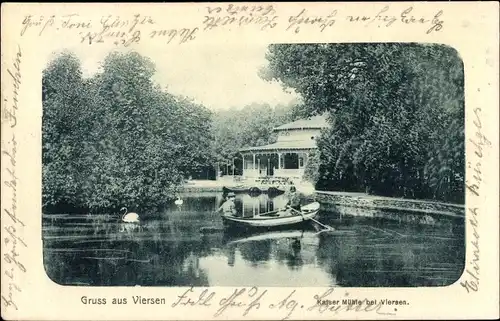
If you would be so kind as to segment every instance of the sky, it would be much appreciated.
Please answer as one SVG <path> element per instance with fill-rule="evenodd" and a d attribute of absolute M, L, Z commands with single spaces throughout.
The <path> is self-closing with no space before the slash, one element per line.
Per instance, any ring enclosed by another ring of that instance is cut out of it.
<path fill-rule="evenodd" d="M 259 103 L 267 103 L 273 106 L 280 104 L 286 104 L 299 97 L 294 93 L 286 93 L 278 82 L 266 82 L 258 76 L 259 69 L 267 64 L 265 56 L 267 45 L 246 44 L 226 46 L 219 45 L 189 46 L 172 46 L 165 49 L 157 50 L 153 47 L 145 48 L 140 54 L 150 58 L 156 65 L 156 74 L 153 80 L 163 87 L 167 87 L 171 94 L 187 96 L 213 110 L 226 109 L 233 106 L 241 108 L 254 102 Z M 82 50 L 75 46 L 71 51 L 75 52 L 82 62 L 82 67 L 85 77 L 91 76 L 99 70 L 99 64 L 110 51 L 106 50 Z"/>

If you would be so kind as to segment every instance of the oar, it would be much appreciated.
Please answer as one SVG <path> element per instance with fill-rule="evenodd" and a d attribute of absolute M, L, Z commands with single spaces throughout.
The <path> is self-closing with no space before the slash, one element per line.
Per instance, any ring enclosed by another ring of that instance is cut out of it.
<path fill-rule="evenodd" d="M 321 226 L 325 228 L 326 229 L 330 230 L 334 230 L 334 228 L 330 226 L 326 225 L 311 217 L 312 218 L 306 218 L 301 211 L 299 211 L 291 207 L 290 207 L 292 211 L 294 211 L 298 213 L 302 216 L 304 220 L 308 219 L 311 220 Z"/>
<path fill-rule="evenodd" d="M 261 216 L 270 216 L 268 215 L 274 214 L 280 211 L 278 210 L 274 210 L 272 211 L 266 212 L 258 214 L 256 215 Z"/>

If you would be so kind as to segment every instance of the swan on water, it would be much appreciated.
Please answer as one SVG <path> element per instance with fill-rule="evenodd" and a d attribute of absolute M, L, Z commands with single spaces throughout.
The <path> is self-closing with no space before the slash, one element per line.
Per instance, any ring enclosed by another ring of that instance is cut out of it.
<path fill-rule="evenodd" d="M 139 222 L 139 216 L 137 213 L 133 212 L 128 213 L 128 211 L 126 207 L 122 207 L 120 211 L 124 211 L 124 213 L 122 216 L 122 220 L 123 222 L 134 223 Z"/>
<path fill-rule="evenodd" d="M 182 205 L 183 204 L 183 200 L 179 197 L 181 196 L 178 196 L 177 201 L 176 199 L 174 203 L 177 205 Z"/>

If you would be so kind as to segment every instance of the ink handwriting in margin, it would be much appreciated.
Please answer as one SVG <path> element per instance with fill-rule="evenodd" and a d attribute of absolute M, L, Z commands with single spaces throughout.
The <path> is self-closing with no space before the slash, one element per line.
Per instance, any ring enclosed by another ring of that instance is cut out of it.
<path fill-rule="evenodd" d="M 288 313 L 283 319 L 288 319 L 296 309 L 304 309 L 309 312 L 315 311 L 321 314 L 337 314 L 340 312 L 374 312 L 380 315 L 395 315 L 397 310 L 393 308 L 394 312 L 390 312 L 384 309 L 386 300 L 369 300 L 365 299 L 361 300 L 345 300 L 350 295 L 347 291 L 343 294 L 343 298 L 341 302 L 348 301 L 345 303 L 334 305 L 326 305 L 322 302 L 334 301 L 331 296 L 334 292 L 334 288 L 330 288 L 320 294 L 315 294 L 313 297 L 315 303 L 307 307 L 294 299 L 292 297 L 296 290 L 294 290 L 284 299 L 273 305 L 268 306 L 271 308 L 285 309 Z"/>
<path fill-rule="evenodd" d="M 228 4 L 227 7 L 217 6 L 212 6 L 206 7 L 207 11 L 203 21 L 203 31 L 208 31 L 222 26 L 233 27 L 255 26 L 259 26 L 261 30 L 276 28 L 278 16 L 276 15 L 276 11 L 273 5 L 240 5 Z"/>
<path fill-rule="evenodd" d="M 138 26 L 155 24 L 150 16 L 141 16 L 140 14 L 136 14 L 131 17 L 114 16 L 112 15 L 102 16 L 96 29 L 90 31 L 80 32 L 81 43 L 88 43 L 89 45 L 103 43 L 110 40 L 115 46 L 122 45 L 126 47 L 130 46 L 131 44 L 140 42 L 141 38 L 141 31 Z"/>
<path fill-rule="evenodd" d="M 390 27 L 398 23 L 404 25 L 421 25 L 426 27 L 426 34 L 439 31 L 443 28 L 444 22 L 441 18 L 443 11 L 439 10 L 432 18 L 422 15 L 415 15 L 413 7 L 409 7 L 397 14 L 390 13 L 390 6 L 385 6 L 374 15 L 359 15 L 350 13 L 342 17 L 337 9 L 332 10 L 323 15 L 315 15 L 310 13 L 305 9 L 301 9 L 298 14 L 289 16 L 287 28 L 284 30 L 288 31 L 290 30 L 295 33 L 299 33 L 302 26 L 309 26 L 316 27 L 322 33 L 325 29 L 333 27 L 337 21 L 342 19 L 348 23 L 362 23 L 366 27 L 372 26 L 383 27 Z"/>
<path fill-rule="evenodd" d="M 467 168 L 473 171 L 472 180 L 466 180 L 465 185 L 467 191 L 472 198 L 480 197 L 483 178 L 482 165 L 482 161 L 484 156 L 483 152 L 483 148 L 491 146 L 491 141 L 484 135 L 481 117 L 482 108 L 475 108 L 473 124 L 475 129 L 475 135 L 467 141 L 474 146 L 474 153 L 472 156 L 473 161 L 467 163 Z M 468 222 L 471 228 L 472 236 L 469 242 L 473 250 L 473 258 L 468 262 L 466 262 L 465 274 L 465 280 L 459 283 L 468 293 L 479 291 L 480 271 L 480 244 L 479 237 L 480 209 L 477 207 L 469 207 L 467 210 L 469 217 Z"/>
<path fill-rule="evenodd" d="M 20 35 L 22 36 L 30 30 L 37 30 L 38 37 L 51 30 L 88 30 L 93 28 L 92 20 L 81 17 L 77 14 L 73 13 L 73 14 L 64 15 L 60 16 L 53 15 L 47 16 L 42 16 L 26 15 L 23 20 Z"/>
<path fill-rule="evenodd" d="M 169 44 L 175 40 L 178 44 L 182 44 L 194 40 L 199 29 L 198 27 L 190 28 L 158 28 L 156 22 L 151 16 L 136 14 L 124 16 L 116 15 L 104 15 L 98 20 L 87 19 L 75 13 L 71 14 L 59 16 L 54 15 L 48 16 L 42 16 L 26 15 L 22 21 L 20 34 L 22 36 L 30 32 L 34 32 L 39 36 L 51 32 L 72 32 L 78 37 L 81 43 L 93 45 L 109 42 L 117 46 L 122 46 L 126 47 L 141 42 L 142 38 L 154 39 L 157 41 Z"/>
<path fill-rule="evenodd" d="M 351 23 L 356 22 L 364 22 L 366 27 L 375 24 L 378 28 L 382 27 L 390 27 L 399 23 L 403 25 L 421 25 L 426 27 L 426 34 L 439 31 L 443 28 L 444 22 L 441 18 L 444 11 L 440 10 L 434 14 L 432 18 L 425 15 L 419 15 L 414 12 L 414 7 L 409 7 L 405 9 L 397 14 L 390 14 L 390 6 L 385 6 L 378 12 L 374 16 L 358 15 L 347 15 L 346 20 Z"/>
<path fill-rule="evenodd" d="M 234 309 L 243 309 L 243 316 L 246 316 L 251 310 L 260 308 L 260 301 L 267 292 L 267 290 L 260 292 L 256 286 L 249 289 L 241 288 L 235 289 L 229 296 L 224 297 L 217 301 L 216 297 L 216 292 L 206 289 L 199 293 L 195 293 L 193 286 L 187 290 L 177 297 L 176 301 L 171 305 L 172 307 L 183 306 L 192 306 L 211 307 L 212 304 L 217 305 L 215 314 L 213 315 L 216 317 L 222 316 L 226 311 Z M 249 299 L 252 302 L 248 303 Z"/>
<path fill-rule="evenodd" d="M 341 301 L 343 304 L 333 305 L 322 304 L 331 299 L 334 292 L 334 288 L 330 288 L 321 294 L 317 294 L 312 297 L 314 304 L 305 304 L 300 302 L 298 298 L 294 297 L 296 293 L 295 289 L 282 298 L 274 299 L 269 298 L 274 296 L 268 294 L 268 290 L 261 290 L 257 287 L 245 288 L 236 288 L 230 294 L 219 299 L 216 292 L 210 289 L 205 289 L 198 291 L 191 287 L 178 296 L 171 305 L 173 308 L 182 306 L 210 308 L 216 309 L 213 317 L 221 317 L 240 312 L 242 316 L 247 316 L 251 312 L 255 310 L 266 309 L 283 312 L 283 320 L 289 319 L 293 314 L 300 310 L 311 312 L 317 312 L 321 314 L 337 314 L 340 312 L 372 312 L 382 315 L 395 315 L 396 309 L 385 304 L 385 300 L 357 300 L 345 299 L 349 296 L 349 292 L 345 292 Z M 387 308 L 393 309 L 389 312 Z"/>
<path fill-rule="evenodd" d="M 5 169 L 7 173 L 3 182 L 4 186 L 2 192 L 8 194 L 10 198 L 7 207 L 3 203 L 2 218 L 4 229 L 2 234 L 5 248 L 3 256 L 4 262 L 2 272 L 6 277 L 2 277 L 2 280 L 8 284 L 7 291 L 2 291 L 1 300 L 5 308 L 13 308 L 19 310 L 15 300 L 16 293 L 21 292 L 21 288 L 17 282 L 19 275 L 25 273 L 27 269 L 21 261 L 17 246 L 28 247 L 21 235 L 25 224 L 17 215 L 17 196 L 18 180 L 16 171 L 17 153 L 18 144 L 14 130 L 10 135 L 5 135 L 10 138 L 3 141 L 2 160 L 2 164 L 5 164 Z M 18 109 L 18 99 L 22 80 L 21 73 L 21 66 L 22 52 L 19 46 L 11 68 L 7 68 L 7 72 L 12 79 L 12 97 L 4 97 L 3 104 L 4 117 L 1 122 L 5 121 L 10 124 L 10 129 L 13 130 L 18 124 L 16 113 Z"/>
<path fill-rule="evenodd" d="M 299 28 L 303 25 L 308 25 L 317 26 L 322 33 L 326 28 L 334 26 L 336 20 L 335 18 L 337 14 L 337 10 L 332 10 L 329 14 L 316 16 L 317 15 L 310 15 L 306 9 L 302 9 L 297 15 L 290 16 L 288 20 L 289 24 L 285 31 L 292 29 L 295 33 L 299 33 L 301 29 Z"/>
<path fill-rule="evenodd" d="M 150 16 L 146 16 L 135 13 L 132 17 L 110 16 L 103 16 L 100 21 L 100 26 L 98 32 L 88 32 L 81 37 L 81 43 L 88 42 L 89 44 L 96 43 L 102 43 L 106 40 L 112 41 L 115 46 L 121 45 L 127 47 L 135 43 L 139 43 L 143 37 L 143 33 L 147 32 L 149 39 L 157 39 L 169 45 L 175 38 L 179 45 L 195 39 L 198 28 L 156 28 L 156 21 Z M 153 31 L 149 29 L 154 28 Z"/>

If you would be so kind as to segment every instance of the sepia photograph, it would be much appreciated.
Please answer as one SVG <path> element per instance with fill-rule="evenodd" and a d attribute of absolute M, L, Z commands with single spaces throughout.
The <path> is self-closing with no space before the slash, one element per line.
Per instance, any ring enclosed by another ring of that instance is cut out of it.
<path fill-rule="evenodd" d="M 134 51 L 110 51 L 97 58 L 65 50 L 54 53 L 42 74 L 42 146 L 43 262 L 48 277 L 59 285 L 103 286 L 247 286 L 428 287 L 449 285 L 458 280 L 465 267 L 464 215 L 465 211 L 464 65 L 457 51 L 446 45 L 419 43 L 317 43 L 313 44 L 270 44 L 266 46 L 208 47 L 188 54 L 192 67 L 179 66 L 167 53 L 147 56 Z"/>
<path fill-rule="evenodd" d="M 492 2 L 420 2 L 126 3 L 83 4 L 3 3 L 1 7 L 1 231 L 1 318 L 7 320 L 375 320 L 498 319 L 499 307 L 499 111 L 499 4 Z"/>

